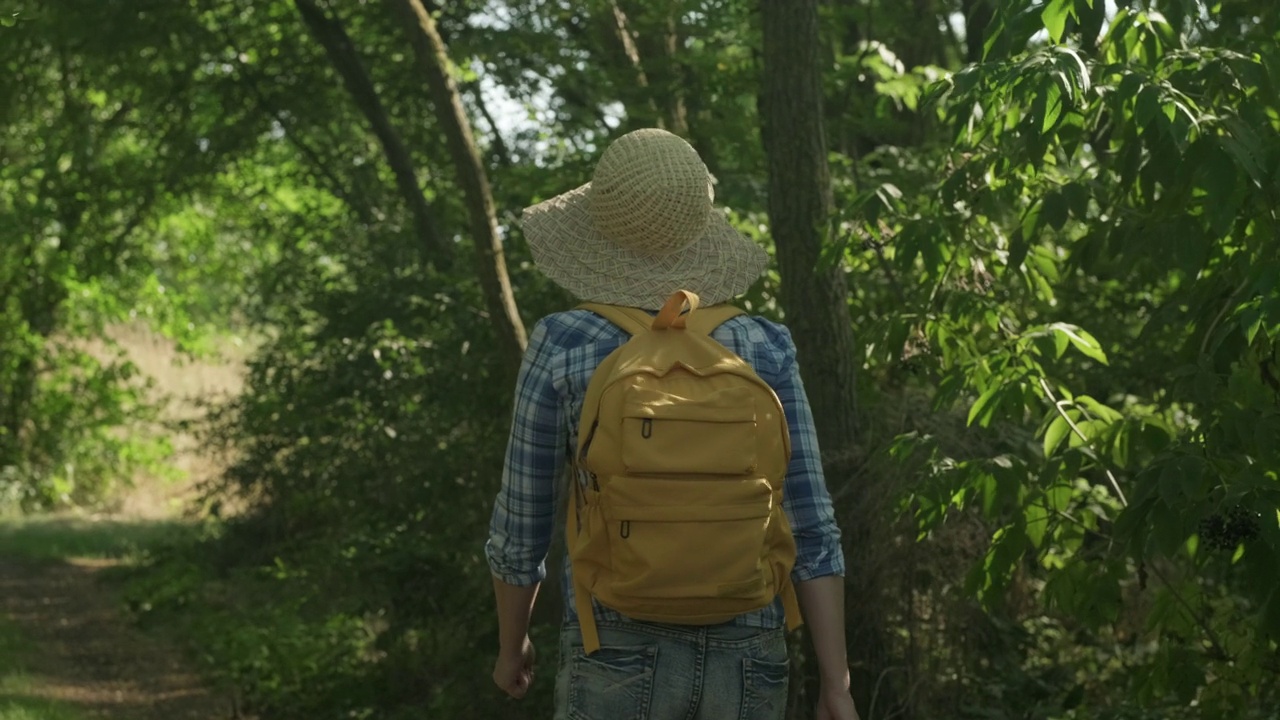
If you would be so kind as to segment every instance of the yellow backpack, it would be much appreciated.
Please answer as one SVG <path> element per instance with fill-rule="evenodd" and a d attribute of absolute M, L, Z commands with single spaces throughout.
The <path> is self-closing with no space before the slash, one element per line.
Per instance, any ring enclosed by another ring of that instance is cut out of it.
<path fill-rule="evenodd" d="M 631 333 L 632 338 L 602 361 L 589 383 L 582 412 L 567 526 L 567 543 L 585 652 L 600 648 L 590 598 L 632 619 L 675 624 L 716 624 L 767 606 L 781 593 L 789 629 L 802 622 L 791 578 L 797 548 L 782 507 L 783 485 L 790 459 L 790 438 L 782 405 L 773 390 L 746 362 L 709 336 L 717 326 L 742 311 L 724 305 L 698 310 L 697 295 L 682 290 L 674 294 L 655 318 L 638 309 L 596 304 L 582 305 Z"/>

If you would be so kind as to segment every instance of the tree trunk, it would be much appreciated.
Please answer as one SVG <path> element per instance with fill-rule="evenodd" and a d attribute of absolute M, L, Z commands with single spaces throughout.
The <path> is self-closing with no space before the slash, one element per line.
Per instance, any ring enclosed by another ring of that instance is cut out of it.
<path fill-rule="evenodd" d="M 768 211 L 782 278 L 782 300 L 811 392 L 819 436 L 826 457 L 837 458 L 854 447 L 856 402 L 854 337 L 848 311 L 849 292 L 842 268 L 818 269 L 825 230 L 832 207 L 832 192 L 824 137 L 816 2 L 812 0 L 762 0 L 764 29 L 762 127 L 768 170 Z"/>
<path fill-rule="evenodd" d="M 761 0 L 763 30 L 762 131 L 768 170 L 768 213 L 781 273 L 782 304 L 797 347 L 799 362 L 813 408 L 829 486 L 838 494 L 847 485 L 852 503 L 843 518 L 847 565 L 846 642 L 850 650 L 852 690 L 866 720 L 876 720 L 899 709 L 889 682 L 878 682 L 891 663 L 883 604 L 874 600 L 883 595 L 882 582 L 869 566 L 869 543 L 878 541 L 862 534 L 860 516 L 874 511 L 873 502 L 863 506 L 858 499 L 874 494 L 855 480 L 857 399 L 855 376 L 858 364 L 845 273 L 839 265 L 824 270 L 818 266 L 833 200 L 823 123 L 822 88 L 817 0 Z M 817 687 L 814 663 L 807 658 L 799 664 L 807 675 L 797 685 L 793 702 L 811 708 Z M 872 697 L 878 693 L 875 718 L 869 716 Z"/>
<path fill-rule="evenodd" d="M 522 359 L 527 339 L 509 279 L 490 186 L 461 98 L 451 72 L 452 65 L 433 18 L 418 0 L 386 0 L 403 22 L 444 131 L 459 183 L 464 193 L 477 254 L 478 273 L 491 320 L 510 374 L 513 379 Z"/>
<path fill-rule="evenodd" d="M 939 10 L 935 5 L 935 0 L 913 0 L 916 22 L 911 35 L 912 41 L 905 46 L 899 56 L 908 72 L 915 67 L 932 64 L 945 67 L 947 63 L 947 40 L 939 23 L 940 17 Z"/>
<path fill-rule="evenodd" d="M 650 98 L 661 105 L 657 108 L 662 127 L 673 133 L 684 136 L 689 134 L 685 73 L 679 59 L 682 42 L 680 18 L 684 3 L 677 0 L 665 0 L 661 2 L 645 2 L 640 10 L 640 3 L 632 3 L 632 15 L 643 29 L 639 38 L 639 57 L 644 60 L 648 73 Z"/>
<path fill-rule="evenodd" d="M 328 58 L 338 72 L 357 106 L 369 122 L 383 149 L 397 186 L 413 217 L 417 234 L 424 245 L 426 261 L 438 269 L 446 270 L 451 266 L 453 253 L 451 246 L 436 228 L 431 208 L 421 190 L 412 156 L 394 126 L 345 29 L 337 19 L 329 17 L 313 0 L 293 0 L 304 22 L 324 49 Z"/>

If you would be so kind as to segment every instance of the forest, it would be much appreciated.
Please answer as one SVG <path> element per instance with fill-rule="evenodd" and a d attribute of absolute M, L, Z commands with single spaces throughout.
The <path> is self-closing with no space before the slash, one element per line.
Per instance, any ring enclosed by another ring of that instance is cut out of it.
<path fill-rule="evenodd" d="M 0 571 L 12 536 L 44 518 L 112 518 L 142 482 L 190 488 L 160 531 L 154 527 L 100 583 L 132 630 L 173 643 L 207 683 L 234 700 L 234 716 L 269 720 L 550 718 L 561 599 L 548 586 L 534 611 L 541 677 L 523 702 L 506 699 L 489 678 L 499 641 L 484 545 L 510 428 L 514 380 L 533 323 L 578 302 L 537 272 L 517 221 L 522 209 L 584 183 L 609 140 L 636 128 L 660 127 L 688 139 L 708 165 L 732 224 L 771 253 L 770 269 L 737 304 L 791 327 L 847 554 L 846 623 L 853 692 L 862 720 L 1280 720 L 1280 3 L 1260 0 L 0 0 Z M 235 366 L 235 391 L 176 402 L 126 347 L 134 337 L 170 349 L 179 379 L 205 362 Z M 792 636 L 790 720 L 812 717 L 815 667 L 802 629 Z M 0 720 L 79 720 L 79 714 L 23 714 L 0 659 Z M 174 460 L 194 446 L 212 471 L 195 473 Z M 0 657 L 9 648 L 0 597 Z"/>

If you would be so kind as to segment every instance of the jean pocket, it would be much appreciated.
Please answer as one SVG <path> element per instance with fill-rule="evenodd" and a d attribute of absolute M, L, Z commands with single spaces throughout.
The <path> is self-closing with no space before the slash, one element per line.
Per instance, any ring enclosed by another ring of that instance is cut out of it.
<path fill-rule="evenodd" d="M 744 693 L 739 720 L 779 720 L 784 717 L 788 695 L 789 661 L 785 659 L 778 661 L 753 658 L 748 658 L 743 661 L 743 687 Z"/>
<path fill-rule="evenodd" d="M 657 646 L 641 647 L 604 647 L 587 656 L 580 648 L 574 648 L 569 669 L 568 717 L 572 720 L 644 720 L 648 717 L 657 657 Z"/>

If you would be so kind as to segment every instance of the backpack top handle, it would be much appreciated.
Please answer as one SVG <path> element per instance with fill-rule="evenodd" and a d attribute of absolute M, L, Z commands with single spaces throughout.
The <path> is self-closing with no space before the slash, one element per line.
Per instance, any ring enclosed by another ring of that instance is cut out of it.
<path fill-rule="evenodd" d="M 671 295 L 652 323 L 652 330 L 664 330 L 669 328 L 686 329 L 688 317 L 698 308 L 699 298 L 696 293 L 686 290 L 679 290 Z M 688 312 L 684 314 L 684 306 L 688 304 Z"/>

